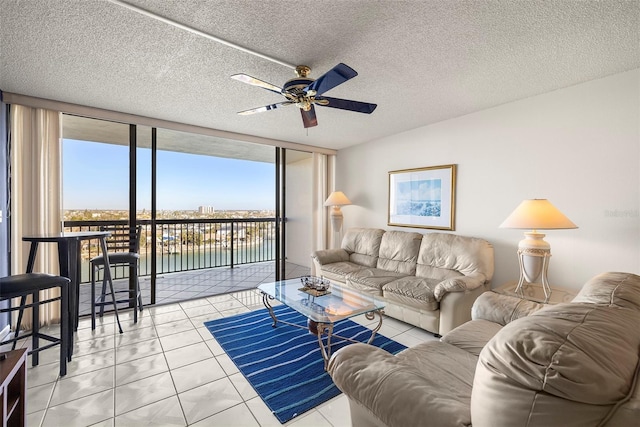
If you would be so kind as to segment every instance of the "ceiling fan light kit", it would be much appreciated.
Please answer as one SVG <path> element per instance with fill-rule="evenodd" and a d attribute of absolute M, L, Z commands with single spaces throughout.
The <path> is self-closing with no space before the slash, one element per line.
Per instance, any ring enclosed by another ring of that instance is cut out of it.
<path fill-rule="evenodd" d="M 345 64 L 340 63 L 326 73 L 315 80 L 308 77 L 311 71 L 307 65 L 298 65 L 295 69 L 297 77 L 287 81 L 282 88 L 245 74 L 234 74 L 231 78 L 250 85 L 259 87 L 282 95 L 288 100 L 277 103 L 238 112 L 241 116 L 273 110 L 282 106 L 295 105 L 300 109 L 304 127 L 306 128 L 317 126 L 317 120 L 314 105 L 322 106 L 369 114 L 374 111 L 377 105 L 358 101 L 348 100 L 323 96 L 324 93 L 358 75 L 356 71 Z"/>

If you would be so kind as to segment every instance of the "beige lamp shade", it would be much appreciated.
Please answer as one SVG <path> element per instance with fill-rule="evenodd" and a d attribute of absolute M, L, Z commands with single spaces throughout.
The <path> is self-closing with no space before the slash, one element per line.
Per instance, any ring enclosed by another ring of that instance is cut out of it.
<path fill-rule="evenodd" d="M 578 227 L 546 199 L 531 199 L 529 200 L 524 200 L 509 216 L 500 226 L 500 228 L 530 229 L 534 230 L 539 229 L 572 229 Z"/>
<path fill-rule="evenodd" d="M 337 206 L 350 205 L 351 201 L 348 198 L 342 191 L 336 191 L 331 193 L 325 202 L 323 206 Z"/>
<path fill-rule="evenodd" d="M 340 232 L 342 228 L 343 219 L 343 215 L 341 211 L 340 206 L 346 205 L 350 205 L 352 203 L 348 198 L 342 191 L 336 191 L 332 192 L 325 202 L 323 206 L 331 206 L 330 218 L 332 226 L 333 232 Z"/>

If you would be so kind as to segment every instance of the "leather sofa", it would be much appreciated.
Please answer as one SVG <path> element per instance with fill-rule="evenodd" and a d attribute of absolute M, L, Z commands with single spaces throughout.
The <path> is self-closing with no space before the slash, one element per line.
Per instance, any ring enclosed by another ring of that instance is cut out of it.
<path fill-rule="evenodd" d="M 385 314 L 437 334 L 442 335 L 470 319 L 471 308 L 476 298 L 488 289 L 494 270 L 493 247 L 483 239 L 443 233 L 422 233 L 365 228 L 352 228 L 346 232 L 339 249 L 319 250 L 312 254 L 316 275 L 322 276 L 342 285 L 380 297 L 386 303 Z"/>
<path fill-rule="evenodd" d="M 543 305 L 510 296 L 487 292 L 477 299 L 473 307 L 472 320 L 448 333 L 439 341 L 426 342 L 407 349 L 394 356 L 379 348 L 363 344 L 353 344 L 338 350 L 329 361 L 328 370 L 336 385 L 348 396 L 353 426 L 404 426 L 543 427 L 600 426 L 615 427 L 638 426 L 640 421 L 640 276 L 628 273 L 604 273 L 588 281 L 571 303 Z"/>

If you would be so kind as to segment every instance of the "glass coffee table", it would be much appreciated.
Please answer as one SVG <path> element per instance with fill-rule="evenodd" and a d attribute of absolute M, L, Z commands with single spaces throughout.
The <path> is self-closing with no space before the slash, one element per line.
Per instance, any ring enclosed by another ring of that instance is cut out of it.
<path fill-rule="evenodd" d="M 306 290 L 303 278 L 298 278 L 262 284 L 257 287 L 262 294 L 264 306 L 268 309 L 273 322 L 272 327 L 276 327 L 278 323 L 306 329 L 317 337 L 326 370 L 327 364 L 331 355 L 331 339 L 334 337 L 353 342 L 359 342 L 345 337 L 333 334 L 333 326 L 336 322 L 359 315 L 364 314 L 368 320 L 372 320 L 377 316 L 379 321 L 372 330 L 371 336 L 367 342 L 370 344 L 374 339 L 382 324 L 382 316 L 385 303 L 371 295 L 331 284 L 326 294 L 316 292 L 312 289 Z M 276 316 L 270 303 L 274 299 L 293 309 L 308 318 L 307 327 L 279 320 Z M 326 334 L 326 344 L 323 338 Z"/>

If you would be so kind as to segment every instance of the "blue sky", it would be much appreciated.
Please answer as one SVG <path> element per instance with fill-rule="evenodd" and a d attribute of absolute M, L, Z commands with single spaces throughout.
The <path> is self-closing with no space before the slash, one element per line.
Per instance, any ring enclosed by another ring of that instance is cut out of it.
<path fill-rule="evenodd" d="M 275 168 L 274 164 L 163 151 L 159 151 L 157 157 L 157 185 L 158 191 L 157 210 L 195 210 L 200 206 L 212 206 L 217 210 L 255 210 L 274 209 L 275 189 Z M 128 146 L 64 139 L 63 144 L 63 209 L 128 209 Z M 140 148 L 138 152 L 137 179 L 138 183 L 137 210 L 151 209 L 151 150 Z"/>

